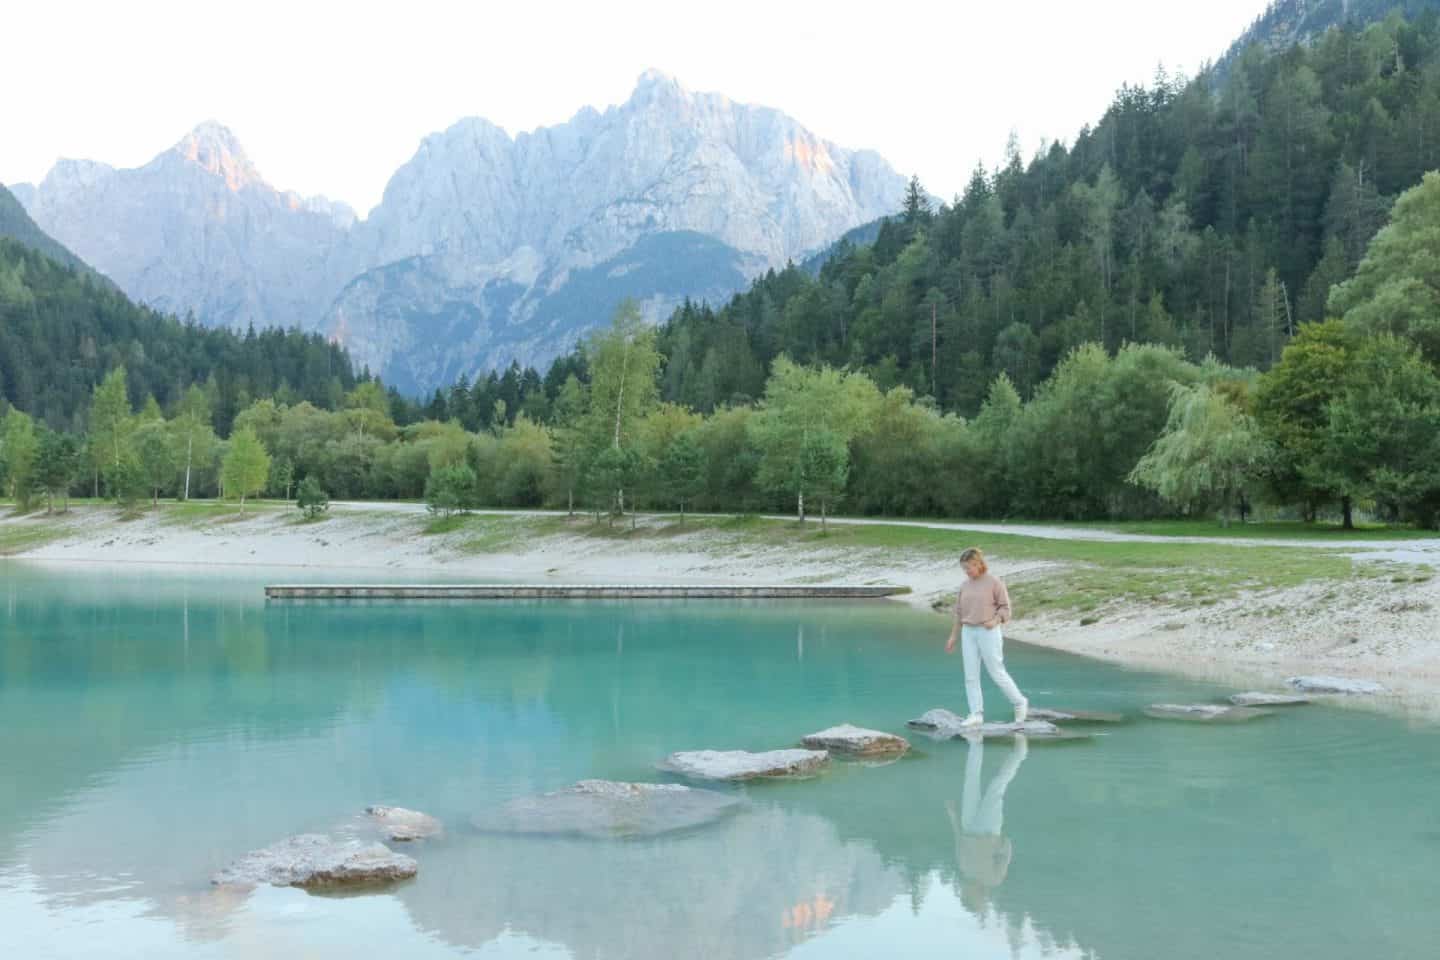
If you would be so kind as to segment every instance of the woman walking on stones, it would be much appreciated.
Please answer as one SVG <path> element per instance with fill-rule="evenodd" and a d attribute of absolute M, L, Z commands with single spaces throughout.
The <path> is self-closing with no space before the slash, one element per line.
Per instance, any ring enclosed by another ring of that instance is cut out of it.
<path fill-rule="evenodd" d="M 954 625 L 945 647 L 946 654 L 953 653 L 958 639 L 961 646 L 969 714 L 961 727 L 980 727 L 984 722 L 984 709 L 981 682 L 981 663 L 1012 704 L 1016 723 L 1023 723 L 1027 716 L 1028 704 L 1004 665 L 1002 625 L 1011 620 L 1011 606 L 1005 583 L 989 572 L 982 550 L 972 547 L 963 551 L 960 558 L 967 575 L 966 581 L 961 585 L 954 611 Z"/>

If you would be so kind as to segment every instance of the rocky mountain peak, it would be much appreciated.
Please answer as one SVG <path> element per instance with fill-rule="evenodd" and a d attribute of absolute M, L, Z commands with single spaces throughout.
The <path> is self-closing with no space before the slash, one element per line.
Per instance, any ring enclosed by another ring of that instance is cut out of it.
<path fill-rule="evenodd" d="M 668 99 L 679 99 L 688 96 L 689 92 L 676 78 L 657 69 L 651 67 L 640 74 L 631 98 L 632 102 Z"/>
<path fill-rule="evenodd" d="M 229 190 L 236 191 L 253 184 L 264 184 L 263 179 L 246 154 L 237 137 L 225 126 L 211 119 L 198 125 L 172 148 L 172 152 L 212 174 L 223 178 Z"/>
<path fill-rule="evenodd" d="M 49 194 L 60 199 L 67 199 L 92 187 L 115 172 L 114 168 L 104 163 L 82 159 L 60 158 L 54 165 L 40 185 L 39 192 Z M 26 196 L 31 197 L 36 196 L 36 191 L 27 191 Z"/>
<path fill-rule="evenodd" d="M 209 120 L 144 166 L 120 170 L 77 162 L 58 165 L 39 190 L 20 192 L 40 226 L 106 273 L 137 300 L 178 313 L 194 310 L 209 325 L 303 326 L 325 330 L 351 347 L 352 355 L 404 389 L 426 392 L 457 377 L 518 360 L 541 365 L 607 318 L 622 296 L 640 300 L 648 319 L 659 320 L 685 298 L 722 302 L 758 272 L 821 249 L 852 228 L 899 209 L 906 182 L 873 153 L 852 151 L 824 139 L 777 109 L 735 102 L 718 93 L 692 91 L 661 70 L 646 70 L 625 102 L 602 109 L 582 108 L 567 122 L 512 134 L 481 117 L 468 117 L 426 137 L 388 182 L 381 203 L 362 221 L 344 204 L 277 190 L 265 183 L 231 130 Z"/>

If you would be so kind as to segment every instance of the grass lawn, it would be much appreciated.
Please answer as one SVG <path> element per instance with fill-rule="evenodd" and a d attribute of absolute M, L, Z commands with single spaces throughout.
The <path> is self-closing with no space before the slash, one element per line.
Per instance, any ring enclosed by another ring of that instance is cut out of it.
<path fill-rule="evenodd" d="M 198 526 L 214 523 L 236 522 L 242 519 L 238 501 L 197 500 L 181 501 L 162 500 L 158 508 L 162 523 L 173 525 Z M 288 501 L 246 500 L 244 519 L 263 514 L 273 514 L 279 511 L 294 508 Z M 150 512 L 154 510 L 148 501 L 136 508 L 140 512 Z"/>
<path fill-rule="evenodd" d="M 0 518 L 9 521 L 0 524 L 0 556 L 10 556 L 26 550 L 36 548 L 63 537 L 66 529 L 65 517 L 59 514 L 47 516 L 42 509 L 23 516 L 13 515 L 11 506 L 7 504 L 4 508 L 0 508 Z"/>
<path fill-rule="evenodd" d="M 568 531 L 566 517 L 481 513 L 477 514 L 453 514 L 447 517 L 426 517 L 420 530 L 423 535 L 458 535 L 455 547 L 465 553 L 478 554 L 502 551 L 525 540 Z M 569 532 L 581 533 L 585 532 L 577 528 Z"/>
<path fill-rule="evenodd" d="M 764 548 L 849 550 L 953 560 L 964 547 L 977 544 L 1001 561 L 1050 562 L 1059 566 L 1016 578 L 1032 584 L 1025 603 L 1028 609 L 1053 612 L 1072 611 L 1091 618 L 1103 618 L 1104 607 L 1120 603 L 1189 608 L 1211 605 L 1251 592 L 1277 590 L 1316 581 L 1348 578 L 1424 580 L 1430 573 L 1392 564 L 1356 564 L 1343 553 L 1344 541 L 1336 542 L 1337 552 L 1312 548 L 1155 542 L 1066 541 L 1011 534 L 982 534 L 907 526 L 834 525 L 824 534 L 816 521 L 802 527 L 795 522 L 748 517 L 689 517 L 682 531 L 675 516 L 662 525 L 653 523 L 632 533 L 627 522 L 594 524 L 591 518 L 532 518 L 531 533 L 560 532 L 610 539 L 656 541 L 699 530 L 728 534 L 721 543 L 726 553 Z"/>
<path fill-rule="evenodd" d="M 1222 537 L 1240 539 L 1282 539 L 1343 543 L 1347 540 L 1392 540 L 1399 541 L 1440 537 L 1440 532 L 1409 527 L 1378 524 L 1357 524 L 1354 530 L 1345 531 L 1338 522 L 1269 521 L 1243 524 L 1235 523 L 1226 528 L 1215 520 L 1160 520 L 1156 521 L 1106 521 L 1065 523 L 1060 525 L 1082 529 L 1087 528 L 1122 533 L 1164 536 Z"/>

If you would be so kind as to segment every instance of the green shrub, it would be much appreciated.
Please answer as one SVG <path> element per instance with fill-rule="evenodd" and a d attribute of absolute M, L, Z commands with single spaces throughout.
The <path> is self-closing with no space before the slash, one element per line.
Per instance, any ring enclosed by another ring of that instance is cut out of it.
<path fill-rule="evenodd" d="M 328 495 L 321 486 L 317 478 L 312 475 L 305 477 L 298 487 L 296 502 L 297 506 L 302 512 L 307 520 L 315 520 L 328 511 L 329 505 Z"/>
<path fill-rule="evenodd" d="M 477 475 L 468 465 L 456 464 L 440 468 L 431 474 L 426 483 L 425 498 L 430 511 L 442 517 L 447 517 L 457 512 L 463 512 L 474 508 L 476 504 Z"/>

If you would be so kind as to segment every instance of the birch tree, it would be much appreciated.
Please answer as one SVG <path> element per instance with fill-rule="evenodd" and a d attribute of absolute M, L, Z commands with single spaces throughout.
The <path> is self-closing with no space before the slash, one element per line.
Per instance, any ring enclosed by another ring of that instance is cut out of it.
<path fill-rule="evenodd" d="M 222 470 L 226 494 L 239 497 L 240 513 L 244 513 L 245 498 L 262 490 L 269 474 L 270 458 L 263 445 L 251 428 L 246 427 L 238 431 L 231 437 L 229 447 L 224 459 Z"/>
<path fill-rule="evenodd" d="M 213 428 L 212 413 L 209 401 L 204 390 L 197 385 L 191 385 L 182 398 L 176 415 L 171 425 L 179 462 L 183 467 L 182 499 L 188 500 L 190 496 L 192 472 L 196 464 L 211 462 L 216 437 Z"/>
<path fill-rule="evenodd" d="M 661 364 L 654 329 L 645 324 L 637 304 L 627 299 L 617 308 L 611 327 L 592 336 L 587 352 L 591 374 L 589 408 L 585 433 L 596 455 L 607 448 L 629 454 L 636 440 L 635 433 L 638 422 L 655 403 L 658 395 L 657 380 Z M 625 488 L 621 479 L 615 489 L 615 509 L 621 514 L 625 509 Z M 622 478 L 632 472 L 608 469 L 604 472 L 612 478 Z M 610 457 L 609 466 L 634 459 Z"/>

